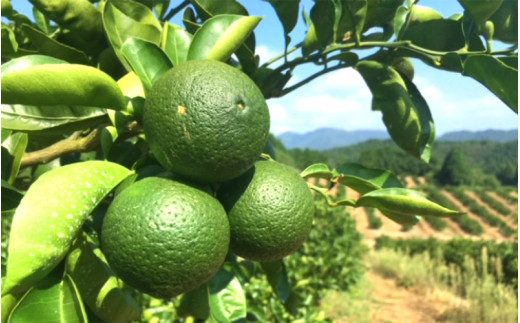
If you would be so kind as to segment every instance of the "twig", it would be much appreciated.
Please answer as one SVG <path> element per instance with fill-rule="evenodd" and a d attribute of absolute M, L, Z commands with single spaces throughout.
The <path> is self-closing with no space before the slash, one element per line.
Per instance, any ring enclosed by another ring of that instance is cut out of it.
<path fill-rule="evenodd" d="M 102 128 L 96 128 L 87 135 L 86 137 L 80 138 L 82 131 L 77 131 L 67 138 L 57 142 L 52 145 L 37 151 L 25 153 L 22 158 L 20 167 L 25 167 L 48 163 L 53 160 L 64 155 L 75 152 L 83 152 L 95 150 L 100 145 L 100 141 Z"/>

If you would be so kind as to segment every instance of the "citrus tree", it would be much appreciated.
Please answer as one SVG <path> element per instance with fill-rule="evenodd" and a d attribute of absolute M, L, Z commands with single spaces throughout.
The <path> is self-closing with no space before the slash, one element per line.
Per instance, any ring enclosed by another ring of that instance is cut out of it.
<path fill-rule="evenodd" d="M 2 134 L 2 279 L 2 322 L 75 322 L 96 321 L 119 322 L 148 320 L 142 312 L 143 299 L 151 307 L 178 295 L 187 315 L 220 323 L 250 319 L 244 289 L 252 265 L 261 267 L 279 302 L 295 314 L 284 259 L 300 247 L 313 228 L 314 198 L 323 199 L 331 206 L 374 207 L 394 221 L 407 226 L 416 224 L 421 217 L 458 216 L 458 212 L 436 205 L 419 192 L 406 189 L 392 172 L 349 163 L 330 170 L 326 164 L 315 164 L 299 173 L 275 161 L 268 142 L 269 118 L 265 99 L 282 96 L 331 71 L 350 67 L 359 72 L 373 95 L 372 109 L 380 112 L 394 142 L 410 155 L 429 162 L 435 137 L 435 126 L 427 103 L 413 82 L 413 57 L 431 66 L 476 79 L 517 113 L 517 1 L 500 0 L 482 1 L 459 0 L 465 12 L 449 17 L 409 0 L 314 1 L 306 12 L 298 1 L 268 0 L 282 26 L 285 43 L 278 56 L 261 65 L 255 51 L 255 28 L 263 18 L 251 14 L 236 0 L 103 0 L 32 0 L 33 18 L 18 13 L 9 0 L 2 0 L 2 64 L 1 68 Z M 307 178 L 325 179 L 332 185 L 343 185 L 360 193 L 358 200 L 332 198 L 327 189 L 306 183 Z M 288 83 L 295 70 L 307 65 L 320 68 L 295 84 Z M 308 28 L 303 39 L 293 40 L 289 35 L 301 18 Z M 170 22 L 177 17 L 183 27 Z"/>

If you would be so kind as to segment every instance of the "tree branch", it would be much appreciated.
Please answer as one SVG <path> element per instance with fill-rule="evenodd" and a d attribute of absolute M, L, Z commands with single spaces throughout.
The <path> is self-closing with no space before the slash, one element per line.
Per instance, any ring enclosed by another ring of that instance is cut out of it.
<path fill-rule="evenodd" d="M 70 153 L 77 152 L 83 152 L 95 150 L 100 145 L 100 141 L 102 128 L 96 128 L 83 138 L 80 138 L 82 131 L 77 131 L 67 138 L 57 142 L 52 145 L 37 151 L 25 153 L 22 158 L 20 168 L 47 163 L 57 158 Z"/>

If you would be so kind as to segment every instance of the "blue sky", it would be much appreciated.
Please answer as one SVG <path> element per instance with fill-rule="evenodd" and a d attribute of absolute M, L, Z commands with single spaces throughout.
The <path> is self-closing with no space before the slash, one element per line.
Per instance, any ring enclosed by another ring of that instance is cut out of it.
<path fill-rule="evenodd" d="M 324 75 L 281 98 L 268 100 L 271 116 L 271 132 L 277 135 L 285 131 L 303 133 L 323 127 L 329 127 L 347 130 L 374 129 L 385 129 L 380 112 L 371 111 L 371 94 L 359 74 L 350 67 Z M 513 112 L 483 86 L 474 80 L 454 73 L 434 69 L 414 59 L 415 71 L 414 81 L 429 105 L 437 128 L 437 135 L 456 130 L 517 129 L 519 116 Z M 284 46 L 282 28 L 272 7 L 266 2 L 258 0 L 241 0 L 251 15 L 264 17 L 255 31 L 257 43 L 256 53 L 260 55 L 261 63 L 282 54 Z M 463 11 L 457 0 L 421 0 L 420 5 L 432 7 L 446 17 Z M 313 66 L 296 69 L 291 84 L 312 74 Z M 30 7 L 27 0 L 12 1 L 15 10 L 31 16 Z M 291 36 L 296 41 L 302 40 L 306 30 L 301 18 Z M 312 6 L 312 0 L 302 0 L 301 5 L 309 12 Z M 174 4 L 179 1 L 171 0 Z"/>

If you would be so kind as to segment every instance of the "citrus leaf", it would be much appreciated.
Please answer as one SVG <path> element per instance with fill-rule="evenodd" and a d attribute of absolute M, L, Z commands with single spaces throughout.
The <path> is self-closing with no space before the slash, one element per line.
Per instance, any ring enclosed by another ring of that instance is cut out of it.
<path fill-rule="evenodd" d="M 189 33 L 183 29 L 175 25 L 166 22 L 163 27 L 161 47 L 168 56 L 170 60 L 174 66 L 186 61 L 187 60 L 188 52 L 193 36 Z"/>
<path fill-rule="evenodd" d="M 280 22 L 281 22 L 283 28 L 285 41 L 285 51 L 289 44 L 291 39 L 289 33 L 293 30 L 296 25 L 298 19 L 299 11 L 300 0 L 289 1 L 281 0 L 263 0 L 269 2 L 274 9 Z"/>
<path fill-rule="evenodd" d="M 8 158 L 8 173 L 7 182 L 11 184 L 13 183 L 17 176 L 19 171 L 22 158 L 28 144 L 28 135 L 25 133 L 16 133 L 11 135 L 7 140 L 2 143 L 2 148 L 6 148 L 9 155 L 8 157 L 4 155 L 2 161 L 4 161 L 4 158 Z"/>
<path fill-rule="evenodd" d="M 413 156 L 428 162 L 430 157 L 434 134 L 433 121 L 426 103 L 414 86 L 409 89 L 400 74 L 391 66 L 375 61 L 361 61 L 356 65 L 356 69 L 361 75 L 365 81 L 373 95 L 372 104 L 372 110 L 377 110 L 382 112 L 383 116 L 383 120 L 392 139 L 405 151 Z"/>
<path fill-rule="evenodd" d="M 116 276 L 110 269 L 100 250 L 85 234 L 81 234 L 76 241 L 72 250 L 67 257 L 66 266 L 66 270 L 76 285 L 80 295 L 83 300 L 96 316 L 107 322 L 122 322 L 139 321 L 141 310 L 139 304 L 120 285 Z"/>
<path fill-rule="evenodd" d="M 118 136 L 118 132 L 116 128 L 112 126 L 108 126 L 104 128 L 103 129 L 101 133 L 101 146 L 104 159 L 108 158 L 108 155 L 113 144 L 117 138 Z"/>
<path fill-rule="evenodd" d="M 6 283 L 2 286 L 4 292 L 14 289 L 22 289 L 27 287 L 44 277 L 61 261 L 70 248 L 82 225 L 88 215 L 118 183 L 130 174 L 129 170 L 115 163 L 98 161 L 87 161 L 57 168 L 45 173 L 34 182 L 25 195 L 15 213 L 12 224 L 8 251 Z"/>
<path fill-rule="evenodd" d="M 121 51 L 121 48 L 127 39 L 133 37 L 154 43 L 159 45 L 161 38 L 161 26 L 155 17 L 152 10 L 143 4 L 134 1 L 124 0 L 112 0 L 107 2 L 102 10 L 105 29 L 108 38 L 118 58 L 128 71 L 132 69 L 125 59 Z"/>
<path fill-rule="evenodd" d="M 161 48 L 155 44 L 138 38 L 130 38 L 126 40 L 121 49 L 123 55 L 141 81 L 144 89 L 146 93 L 161 76 L 167 71 L 173 67 L 171 62 L 167 55 L 163 52 Z"/>
<path fill-rule="evenodd" d="M 106 44 L 101 13 L 89 0 L 31 0 L 30 2 L 47 17 L 57 23 L 61 30 L 67 32 L 62 32 L 60 36 L 64 39 L 64 42 L 74 47 L 86 52 L 91 56 L 97 57 L 101 51 L 105 48 Z"/>
<path fill-rule="evenodd" d="M 276 261 L 270 262 L 265 262 L 261 263 L 262 268 L 267 276 L 267 279 L 273 290 L 280 300 L 284 303 L 287 301 L 291 292 L 291 287 L 289 281 L 287 270 L 283 260 Z"/>
<path fill-rule="evenodd" d="M 2 77 L 12 72 L 15 72 L 26 69 L 32 66 L 35 66 L 49 64 L 68 64 L 66 61 L 56 58 L 48 56 L 34 54 L 36 55 L 29 55 L 14 59 L 8 62 L 1 65 L 1 71 Z"/>
<path fill-rule="evenodd" d="M 498 10 L 501 5 L 503 1 L 501 0 L 488 0 L 484 1 L 480 0 L 457 0 L 462 6 L 471 16 L 477 25 L 479 25 L 483 23 L 487 20 Z"/>
<path fill-rule="evenodd" d="M 45 33 L 47 35 L 51 33 L 50 19 L 47 17 L 39 10 L 35 7 L 33 7 L 32 10 L 33 15 L 35 22 L 39 29 Z"/>
<path fill-rule="evenodd" d="M 75 48 L 59 42 L 36 29 L 26 24 L 22 24 L 21 29 L 23 33 L 29 40 L 32 45 L 37 48 L 38 53 L 62 59 L 70 63 L 84 64 L 88 64 L 88 59 L 85 53 Z"/>
<path fill-rule="evenodd" d="M 237 15 L 232 15 L 226 14 L 212 17 L 205 22 L 200 29 L 198 29 L 194 36 L 188 52 L 188 60 L 209 59 L 224 61 L 230 58 L 233 53 L 238 49 L 251 33 L 258 24 L 262 18 Z"/>
<path fill-rule="evenodd" d="M 14 30 L 6 25 L 2 21 L 1 28 L 1 56 L 4 58 L 9 58 L 16 57 L 19 47 Z"/>
<path fill-rule="evenodd" d="M 126 105 L 125 99 L 116 83 L 110 76 L 99 70 L 89 66 L 73 64 L 45 64 L 31 67 L 6 74 L 1 76 L 1 95 L 3 104 L 48 105 L 68 105 L 97 107 L 115 109 L 124 109 Z"/>
<path fill-rule="evenodd" d="M 314 164 L 309 166 L 300 173 L 301 178 L 311 178 L 309 177 L 317 178 L 321 178 L 330 179 L 333 175 L 329 168 L 327 164 L 321 163 L 317 163 L 319 164 Z"/>
<path fill-rule="evenodd" d="M 67 126 L 69 131 L 80 130 L 96 125 L 107 118 L 107 113 L 105 109 L 90 107 L 54 106 L 7 105 L 1 104 L 1 120 L 3 128 L 20 131 L 35 131 L 56 128 L 62 126 Z"/>
<path fill-rule="evenodd" d="M 246 299 L 244 291 L 238 279 L 232 271 L 232 270 L 223 266 L 215 276 L 208 283 L 210 313 L 210 322 L 229 323 L 245 318 L 247 314 L 246 307 Z"/>
<path fill-rule="evenodd" d="M 371 191 L 383 188 L 398 187 L 404 187 L 400 181 L 392 172 L 385 170 L 372 168 L 368 168 L 356 163 L 344 163 L 333 170 L 333 178 L 332 180 L 355 190 L 361 194 L 365 194 Z"/>
<path fill-rule="evenodd" d="M 463 213 L 445 208 L 427 199 L 425 195 L 417 191 L 404 188 L 384 188 L 365 193 L 357 202 L 357 206 L 372 207 L 377 208 L 384 212 L 387 211 L 394 213 L 406 215 L 419 215 L 426 216 L 447 217 L 451 216 L 462 215 Z"/>
<path fill-rule="evenodd" d="M 506 64 L 500 60 L 490 55 L 472 55 L 465 60 L 463 74 L 471 77 L 481 83 L 492 92 L 501 100 L 515 112 L 518 113 L 518 70 Z"/>
<path fill-rule="evenodd" d="M 419 217 L 415 215 L 402 214 L 398 212 L 394 212 L 387 210 L 380 210 L 382 214 L 397 223 L 403 226 L 412 226 L 420 222 L 420 217 Z"/>
<path fill-rule="evenodd" d="M 13 310 L 9 318 L 9 323 L 41 322 L 56 323 L 63 323 L 88 322 L 84 308 L 75 286 L 73 282 L 68 275 L 65 275 L 61 281 L 53 277 L 48 277 L 29 290 L 23 297 Z"/>

